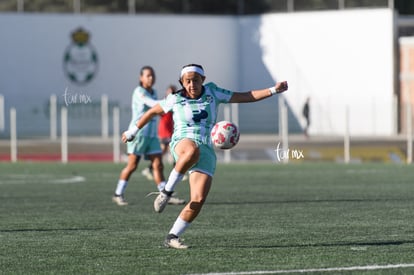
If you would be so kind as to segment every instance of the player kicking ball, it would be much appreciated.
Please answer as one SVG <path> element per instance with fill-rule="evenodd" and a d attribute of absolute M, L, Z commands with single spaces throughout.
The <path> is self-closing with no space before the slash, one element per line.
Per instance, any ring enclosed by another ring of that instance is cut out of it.
<path fill-rule="evenodd" d="M 167 97 L 144 113 L 134 126 L 122 134 L 122 142 L 130 141 L 154 116 L 173 111 L 174 131 L 170 145 L 171 151 L 176 163 L 164 188 L 156 198 L 154 202 L 154 208 L 156 212 L 161 213 L 169 202 L 174 191 L 176 184 L 181 181 L 185 173 L 189 171 L 190 200 L 181 212 L 171 228 L 164 242 L 165 246 L 178 249 L 185 249 L 189 247 L 180 240 L 181 236 L 199 214 L 211 187 L 216 165 L 216 156 L 210 139 L 210 132 L 216 122 L 219 104 L 224 103 L 243 103 L 259 101 L 285 91 L 289 88 L 286 81 L 276 83 L 273 87 L 245 92 L 235 92 L 218 87 L 213 83 L 203 84 L 206 77 L 202 66 L 195 64 L 189 64 L 182 68 L 179 81 L 183 88 Z"/>

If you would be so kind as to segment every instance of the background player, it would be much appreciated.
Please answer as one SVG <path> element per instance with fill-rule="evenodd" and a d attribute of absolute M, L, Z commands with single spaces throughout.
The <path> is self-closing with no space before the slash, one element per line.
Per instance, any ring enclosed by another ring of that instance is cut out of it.
<path fill-rule="evenodd" d="M 173 163 L 173 160 L 169 150 L 169 145 L 173 132 L 173 128 L 174 124 L 173 121 L 172 112 L 167 112 L 169 113 L 162 114 L 159 121 L 158 126 L 158 136 L 160 143 L 161 149 L 162 151 L 163 161 L 167 160 L 169 163 Z M 153 180 L 153 175 L 152 166 L 151 164 L 141 172 L 148 180 Z M 166 98 L 170 94 L 176 92 L 176 86 L 170 85 L 166 91 Z"/>
<path fill-rule="evenodd" d="M 131 175 L 136 169 L 140 160 L 141 156 L 146 155 L 150 159 L 153 170 L 154 180 L 159 190 L 163 189 L 165 185 L 165 180 L 163 172 L 162 153 L 157 135 L 157 122 L 155 117 L 150 119 L 133 140 L 127 144 L 127 148 L 128 160 L 125 168 L 121 171 L 114 195 L 112 199 L 118 206 L 123 206 L 128 204 L 124 197 L 125 190 Z M 140 71 L 139 84 L 134 90 L 132 98 L 132 119 L 130 123 L 130 128 L 133 127 L 143 114 L 158 103 L 156 91 L 153 87 L 155 80 L 155 73 L 152 67 L 148 66 L 144 66 Z M 173 204 L 182 204 L 186 202 L 175 197 L 170 202 Z"/>

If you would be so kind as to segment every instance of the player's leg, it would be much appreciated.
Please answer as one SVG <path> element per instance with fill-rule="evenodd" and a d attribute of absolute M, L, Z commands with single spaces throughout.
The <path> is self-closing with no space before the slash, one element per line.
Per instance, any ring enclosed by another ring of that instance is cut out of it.
<path fill-rule="evenodd" d="M 167 182 L 163 190 L 157 197 L 154 202 L 154 210 L 159 213 L 161 213 L 169 201 L 177 183 L 181 181 L 188 169 L 198 162 L 200 154 L 198 146 L 192 140 L 188 139 L 183 139 L 178 142 L 173 148 L 173 152 L 176 163 L 170 174 Z"/>
<path fill-rule="evenodd" d="M 211 187 L 212 181 L 212 177 L 202 172 L 195 171 L 190 174 L 190 178 L 189 182 L 190 186 L 190 201 L 184 208 L 181 212 L 179 217 L 186 222 L 190 223 L 196 218 L 200 211 L 207 197 Z"/>
<path fill-rule="evenodd" d="M 212 178 L 215 172 L 216 166 L 216 156 L 213 148 L 207 145 L 202 144 L 198 147 L 200 156 L 199 161 L 190 168 L 190 201 L 181 212 L 170 231 L 165 241 L 166 246 L 180 249 L 188 247 L 182 243 L 179 238 L 197 216 L 200 212 L 210 190 L 212 182 Z"/>
<path fill-rule="evenodd" d="M 133 172 L 135 171 L 138 165 L 140 158 L 140 156 L 139 156 L 132 153 L 128 154 L 128 160 L 126 165 L 121 171 L 115 192 L 114 196 L 113 196 L 112 200 L 120 206 L 123 206 L 129 204 L 125 201 L 124 194 L 125 190 L 128 184 L 128 181 Z"/>
<path fill-rule="evenodd" d="M 163 172 L 163 168 L 164 168 L 162 160 L 162 152 L 158 138 L 153 137 L 151 138 L 146 138 L 145 150 L 145 154 L 148 159 L 149 161 L 150 159 L 152 169 L 153 179 L 157 186 L 159 191 L 163 189 L 165 185 L 165 180 Z"/>
<path fill-rule="evenodd" d="M 194 164 L 198 162 L 200 155 L 200 151 L 198 146 L 195 142 L 190 139 L 182 139 L 175 145 L 173 149 L 174 153 L 178 156 L 176 160 L 175 169 L 178 172 L 183 174 L 187 172 Z"/>
<path fill-rule="evenodd" d="M 152 163 L 150 162 L 147 167 L 142 170 L 141 173 L 144 176 L 149 180 L 151 181 L 154 180 L 153 173 Z M 144 158 L 144 160 L 150 160 L 149 156 L 147 155 L 145 155 Z"/>
<path fill-rule="evenodd" d="M 161 149 L 162 161 L 164 161 L 164 159 L 169 153 L 169 145 L 170 139 L 162 138 L 164 139 L 159 139 Z M 155 180 L 157 183 L 157 181 L 154 174 L 154 163 L 151 162 L 148 167 L 143 170 L 142 173 L 145 176 L 150 180 Z"/>
<path fill-rule="evenodd" d="M 148 155 L 149 159 L 151 162 L 151 166 L 153 174 L 153 178 L 156 185 L 160 192 L 164 187 L 165 185 L 165 180 L 163 171 L 164 169 L 163 163 L 162 160 L 162 155 L 160 154 L 151 154 L 153 155 Z"/>
<path fill-rule="evenodd" d="M 160 192 L 164 189 L 166 184 L 163 171 L 164 165 L 163 167 L 162 156 L 161 154 L 156 154 L 154 155 L 149 155 L 149 157 L 151 161 L 153 169 L 154 180 L 157 185 L 157 187 Z M 171 195 L 168 201 L 168 204 L 179 205 L 185 204 L 185 200 L 179 198 Z"/>
<path fill-rule="evenodd" d="M 199 161 L 200 155 L 200 150 L 197 144 L 193 141 L 189 139 L 182 139 L 172 148 L 173 150 L 174 159 L 176 160 L 175 165 L 168 179 L 167 183 L 165 187 L 165 191 L 169 192 L 173 192 L 176 184 L 182 180 L 186 172 Z"/>
<path fill-rule="evenodd" d="M 136 170 L 141 157 L 144 155 L 146 146 L 146 141 L 145 137 L 138 136 L 131 142 L 127 143 L 127 149 L 128 159 L 127 164 L 121 172 L 113 198 L 114 202 L 121 206 L 128 205 L 124 198 L 124 193 L 131 175 Z"/>
<path fill-rule="evenodd" d="M 212 177 L 202 172 L 195 171 L 190 174 L 190 201 L 184 208 L 181 212 L 179 216 L 176 220 L 169 233 L 165 241 L 165 246 L 180 249 L 184 249 L 188 247 L 181 242 L 179 238 L 185 231 L 190 225 L 193 220 L 197 217 L 200 212 L 210 190 L 212 182 Z"/>
<path fill-rule="evenodd" d="M 169 141 L 166 139 L 160 139 L 160 144 L 162 151 L 162 153 L 163 157 L 169 153 Z"/>

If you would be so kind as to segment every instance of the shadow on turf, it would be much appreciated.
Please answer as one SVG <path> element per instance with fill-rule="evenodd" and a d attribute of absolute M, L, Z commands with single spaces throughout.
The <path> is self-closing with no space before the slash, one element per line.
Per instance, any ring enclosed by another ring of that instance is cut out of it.
<path fill-rule="evenodd" d="M 26 229 L 3 229 L 5 230 L 0 229 L 0 232 L 3 233 L 8 233 L 27 232 L 45 232 L 64 231 L 95 231 L 105 229 L 103 228 L 58 228 L 60 229 L 52 228 L 30 228 Z"/>

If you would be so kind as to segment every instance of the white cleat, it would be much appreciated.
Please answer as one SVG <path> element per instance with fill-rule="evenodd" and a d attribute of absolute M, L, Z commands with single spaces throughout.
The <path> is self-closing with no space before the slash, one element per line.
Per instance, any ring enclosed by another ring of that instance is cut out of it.
<path fill-rule="evenodd" d="M 153 180 L 153 176 L 151 171 L 148 167 L 146 168 L 143 170 L 142 170 L 141 174 L 147 178 L 149 180 Z"/>
<path fill-rule="evenodd" d="M 172 196 L 170 196 L 163 192 L 160 192 L 159 194 L 154 201 L 154 208 L 155 212 L 160 213 L 162 212 L 168 203 L 171 197 Z"/>
<path fill-rule="evenodd" d="M 183 205 L 187 202 L 183 199 L 181 199 L 177 197 L 175 197 L 175 193 L 173 193 L 169 199 L 168 202 L 168 204 L 173 205 Z M 158 195 L 163 192 L 151 192 L 145 196 L 148 197 L 154 195 Z M 155 209 L 155 206 L 154 207 Z"/>
<path fill-rule="evenodd" d="M 164 242 L 164 246 L 169 248 L 182 249 L 188 249 L 189 247 L 182 242 L 179 238 L 173 235 L 169 235 Z"/>
<path fill-rule="evenodd" d="M 168 202 L 168 204 L 173 205 L 182 205 L 186 203 L 187 202 L 183 199 L 178 198 L 173 196 L 171 196 Z"/>
<path fill-rule="evenodd" d="M 119 206 L 124 206 L 128 205 L 128 201 L 127 203 L 126 201 L 123 196 L 124 195 L 115 195 L 112 197 L 112 201 L 118 205 Z"/>

